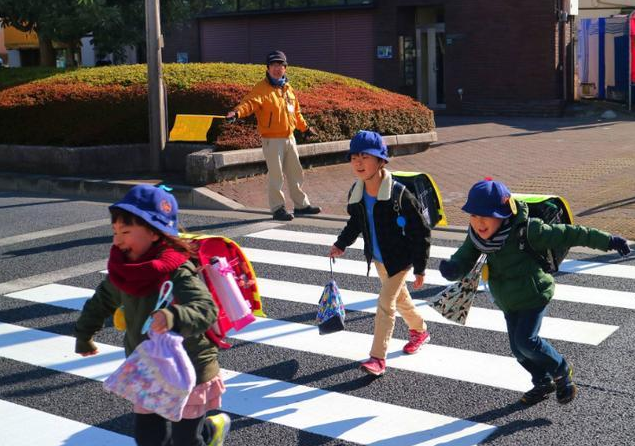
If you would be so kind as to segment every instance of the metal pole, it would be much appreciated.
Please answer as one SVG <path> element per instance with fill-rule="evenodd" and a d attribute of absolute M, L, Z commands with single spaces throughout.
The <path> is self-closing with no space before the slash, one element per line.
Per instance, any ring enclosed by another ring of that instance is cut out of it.
<path fill-rule="evenodd" d="M 149 119 L 149 163 L 148 170 L 152 172 L 159 172 L 161 168 L 161 156 L 166 144 L 165 104 L 163 83 L 161 50 L 163 46 L 163 41 L 160 26 L 160 9 L 159 0 L 145 0 L 147 57 L 148 91 Z"/>

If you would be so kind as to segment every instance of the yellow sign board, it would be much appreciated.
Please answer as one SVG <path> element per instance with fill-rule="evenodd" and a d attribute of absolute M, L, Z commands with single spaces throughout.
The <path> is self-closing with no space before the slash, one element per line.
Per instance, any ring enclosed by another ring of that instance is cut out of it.
<path fill-rule="evenodd" d="M 207 134 L 210 128 L 214 118 L 224 119 L 224 116 L 214 115 L 200 115 L 178 114 L 177 113 L 174 124 L 169 136 L 169 141 L 178 141 L 201 142 L 207 141 Z"/>
<path fill-rule="evenodd" d="M 8 27 L 1 29 L 4 33 L 5 47 L 9 50 L 30 49 L 39 47 L 38 38 L 36 32 L 25 33 L 13 27 Z"/>

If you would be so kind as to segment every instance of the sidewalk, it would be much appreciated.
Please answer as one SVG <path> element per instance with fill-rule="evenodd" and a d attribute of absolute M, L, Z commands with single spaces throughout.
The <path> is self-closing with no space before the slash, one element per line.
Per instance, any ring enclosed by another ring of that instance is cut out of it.
<path fill-rule="evenodd" d="M 575 218 L 575 223 L 600 228 L 635 241 L 635 121 L 621 120 L 599 120 L 595 117 L 539 118 L 485 118 L 437 116 L 438 143 L 423 153 L 395 158 L 388 164 L 391 170 L 424 171 L 431 174 L 440 188 L 449 224 L 455 226 L 467 226 L 467 217 L 460 209 L 472 184 L 487 175 L 506 183 L 513 192 L 532 193 L 550 193 L 563 196 L 568 200 Z M 313 205 L 321 206 L 325 214 L 345 215 L 346 195 L 353 180 L 348 164 L 314 168 L 306 170 L 304 187 Z M 260 176 L 207 185 L 209 189 L 250 208 L 267 208 L 266 176 Z M 287 208 L 293 209 L 292 202 L 287 202 Z"/>

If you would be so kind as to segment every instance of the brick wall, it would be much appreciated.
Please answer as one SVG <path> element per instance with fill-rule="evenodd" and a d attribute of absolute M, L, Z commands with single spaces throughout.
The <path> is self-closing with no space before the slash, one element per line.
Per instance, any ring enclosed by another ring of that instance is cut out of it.
<path fill-rule="evenodd" d="M 555 10 L 556 0 L 400 0 L 396 1 L 380 0 L 376 15 L 382 19 L 384 30 L 376 30 L 376 39 L 386 39 L 385 34 L 387 29 L 396 29 L 395 42 L 399 34 L 414 35 L 414 8 L 443 5 L 446 38 L 451 39 L 446 45 L 445 64 L 445 87 L 447 111 L 452 113 L 505 114 L 520 114 L 523 107 L 533 108 L 527 114 L 548 115 L 560 113 L 562 105 L 562 73 L 559 66 L 560 44 Z M 376 84 L 416 96 L 416 87 L 405 88 L 402 80 L 390 73 L 399 71 L 399 60 L 394 60 L 392 67 L 376 67 Z M 463 101 L 458 97 L 457 88 L 463 88 Z"/>

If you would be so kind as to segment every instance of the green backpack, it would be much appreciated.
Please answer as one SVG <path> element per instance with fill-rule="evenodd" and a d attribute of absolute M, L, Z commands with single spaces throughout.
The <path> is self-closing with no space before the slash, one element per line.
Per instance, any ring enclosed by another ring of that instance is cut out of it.
<path fill-rule="evenodd" d="M 530 219 L 539 219 L 548 224 L 573 224 L 573 217 L 568 204 L 564 198 L 555 195 L 511 194 L 515 200 L 526 202 L 529 209 L 529 218 L 526 225 L 519 228 L 518 234 L 520 250 L 528 253 L 534 257 L 544 271 L 548 273 L 554 273 L 559 270 L 559 266 L 569 252 L 569 248 L 553 248 L 542 251 L 536 251 L 532 248 L 527 236 L 528 227 Z"/>

